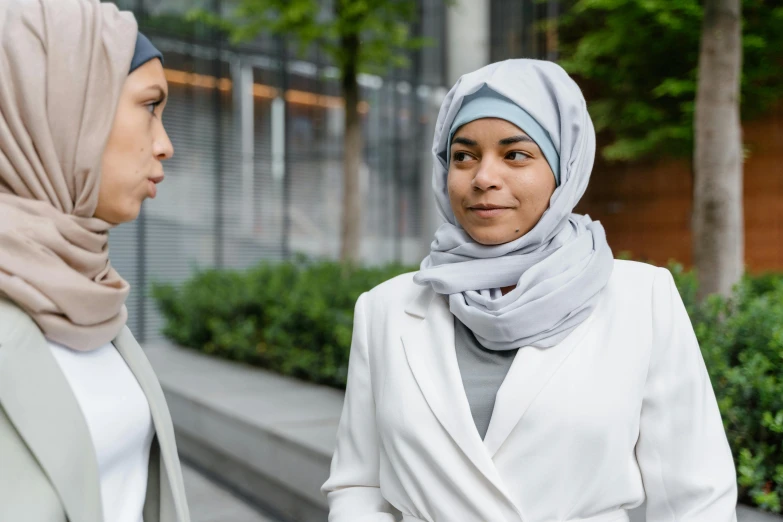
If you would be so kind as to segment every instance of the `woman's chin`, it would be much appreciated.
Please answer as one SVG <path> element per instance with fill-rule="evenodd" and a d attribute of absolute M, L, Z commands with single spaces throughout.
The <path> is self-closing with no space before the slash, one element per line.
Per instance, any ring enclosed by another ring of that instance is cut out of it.
<path fill-rule="evenodd" d="M 130 205 L 126 208 L 124 213 L 121 214 L 120 218 L 121 220 L 118 224 L 128 223 L 136 220 L 139 216 L 141 209 L 141 202 L 137 205 Z"/>
<path fill-rule="evenodd" d="M 95 213 L 94 217 L 101 219 L 113 225 L 119 225 L 133 221 L 137 219 L 140 213 L 141 207 L 141 201 L 137 201 L 128 201 L 121 205 L 117 205 L 109 206 L 109 208 L 101 208 Z"/>
<path fill-rule="evenodd" d="M 512 241 L 520 237 L 517 233 L 506 230 L 495 230 L 480 229 L 476 230 L 467 230 L 468 233 L 474 241 L 485 246 L 494 246 L 504 244 Z"/>

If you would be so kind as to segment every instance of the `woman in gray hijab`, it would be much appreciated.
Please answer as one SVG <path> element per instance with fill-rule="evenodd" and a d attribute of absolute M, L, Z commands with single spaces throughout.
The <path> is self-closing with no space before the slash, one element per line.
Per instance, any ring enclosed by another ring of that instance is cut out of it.
<path fill-rule="evenodd" d="M 136 219 L 144 199 L 154 197 L 163 176 L 163 164 L 174 152 L 161 120 L 168 89 L 160 54 L 138 30 L 133 16 L 99 0 L 1 0 L 0 5 L 0 520 L 8 522 L 188 522 L 189 516 L 171 420 L 163 393 L 146 356 L 126 326 L 125 300 L 130 288 L 109 262 L 108 233 L 113 226 Z"/>
<path fill-rule="evenodd" d="M 647 521 L 735 522 L 736 476 L 718 407 L 690 321 L 669 271 L 644 264 L 614 260 L 601 224 L 572 211 L 586 190 L 595 156 L 595 133 L 580 89 L 556 63 L 531 60 L 508 60 L 463 76 L 445 97 L 437 122 L 433 146 L 435 200 L 443 222 L 419 271 L 390 280 L 361 296 L 357 303 L 346 396 L 330 478 L 324 485 L 332 522 L 393 521 L 399 511 L 404 521 L 530 521 L 628 522 L 628 511 L 646 502 Z"/>

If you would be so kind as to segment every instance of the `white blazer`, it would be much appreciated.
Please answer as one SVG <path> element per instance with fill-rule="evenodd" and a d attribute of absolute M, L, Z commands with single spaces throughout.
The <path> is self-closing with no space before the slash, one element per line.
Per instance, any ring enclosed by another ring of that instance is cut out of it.
<path fill-rule="evenodd" d="M 486 438 L 482 441 L 473 422 L 455 356 L 453 318 L 443 297 L 412 282 L 412 273 L 397 277 L 362 295 L 357 302 L 345 402 L 330 477 L 322 487 L 328 498 L 331 522 L 392 522 L 394 509 L 401 511 L 404 521 L 461 522 L 617 522 L 629 520 L 626 511 L 647 501 L 647 522 L 734 522 L 737 497 L 735 469 L 713 390 L 688 316 L 669 271 L 640 263 L 616 261 L 612 276 L 591 316 L 557 346 L 546 349 L 520 348 L 497 397 Z"/>

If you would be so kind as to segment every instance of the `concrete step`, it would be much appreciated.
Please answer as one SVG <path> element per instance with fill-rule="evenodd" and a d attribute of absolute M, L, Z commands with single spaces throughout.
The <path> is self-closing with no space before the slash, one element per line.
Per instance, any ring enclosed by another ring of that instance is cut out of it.
<path fill-rule="evenodd" d="M 293 521 L 326 521 L 328 509 L 326 501 L 319 488 L 328 477 L 331 457 L 336 441 L 336 430 L 342 408 L 343 392 L 302 382 L 259 369 L 214 358 L 159 342 L 144 348 L 158 375 L 171 411 L 181 455 L 227 484 L 234 490 L 283 519 Z"/>

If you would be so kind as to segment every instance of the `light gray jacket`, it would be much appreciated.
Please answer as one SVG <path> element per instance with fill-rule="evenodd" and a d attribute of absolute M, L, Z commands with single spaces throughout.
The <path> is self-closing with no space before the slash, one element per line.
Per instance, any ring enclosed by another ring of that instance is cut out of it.
<path fill-rule="evenodd" d="M 76 398 L 40 330 L 27 314 L 7 300 L 0 298 L 0 521 L 49 522 L 112 522 L 103 520 L 97 460 L 87 425 Z M 156 433 L 151 447 L 147 496 L 144 509 L 144 522 L 190 522 L 189 514 L 170 414 L 161 388 L 147 357 L 126 326 L 113 342 L 139 383 L 148 400 Z"/>

